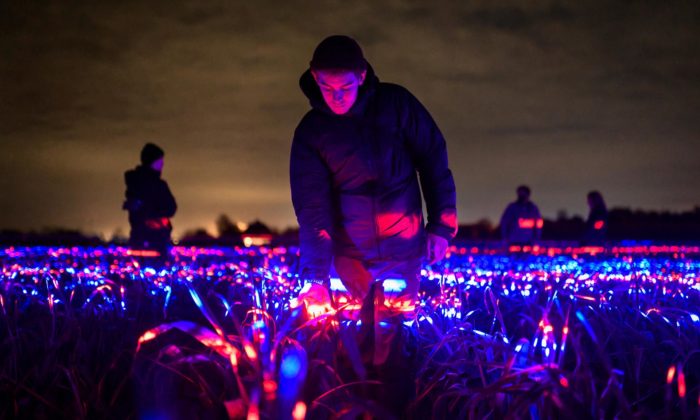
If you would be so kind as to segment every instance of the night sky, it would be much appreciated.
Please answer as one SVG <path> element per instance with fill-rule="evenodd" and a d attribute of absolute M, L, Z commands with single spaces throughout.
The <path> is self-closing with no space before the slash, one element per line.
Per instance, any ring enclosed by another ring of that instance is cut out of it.
<path fill-rule="evenodd" d="M 457 189 L 460 222 L 466 223 L 487 217 L 496 223 L 518 184 L 528 183 L 544 217 L 555 217 L 560 209 L 586 216 L 585 193 L 598 188 L 610 205 L 653 210 L 688 210 L 700 203 L 700 4 L 696 1 L 502 1 L 377 1 L 274 1 L 206 2 L 197 0 L 49 2 L 0 0 L 0 228 L 31 229 L 60 226 L 109 235 L 117 228 L 128 234 L 127 214 L 120 209 L 124 194 L 123 171 L 137 165 L 141 146 L 151 140 L 166 150 L 164 176 L 178 200 L 179 210 L 173 221 L 176 235 L 199 226 L 213 230 L 213 222 L 221 212 L 246 223 L 257 217 L 278 229 L 296 225 L 288 185 L 288 157 L 294 128 L 309 107 L 297 84 L 317 43 L 327 35 L 341 33 L 356 37 L 381 80 L 402 84 L 414 93 L 430 111 L 445 135 Z"/>

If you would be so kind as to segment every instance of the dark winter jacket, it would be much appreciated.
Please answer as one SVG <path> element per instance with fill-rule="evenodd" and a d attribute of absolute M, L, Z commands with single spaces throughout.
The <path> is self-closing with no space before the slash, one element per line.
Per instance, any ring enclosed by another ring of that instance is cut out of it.
<path fill-rule="evenodd" d="M 301 276 L 327 278 L 333 254 L 341 255 L 372 263 L 389 260 L 404 261 L 421 258 L 425 252 L 426 230 L 450 240 L 454 237 L 457 228 L 455 186 L 448 162 L 444 138 L 428 112 L 414 96 L 401 86 L 380 82 L 369 66 L 364 84 L 360 87 L 356 102 L 346 115 L 336 115 L 329 108 L 309 70 L 300 79 L 301 89 L 309 99 L 312 109 L 304 117 L 296 129 L 291 151 L 290 174 L 292 198 L 300 229 Z M 425 197 L 429 223 L 425 228 L 422 211 L 421 186 Z"/>
<path fill-rule="evenodd" d="M 516 201 L 508 205 L 501 218 L 500 223 L 502 238 L 509 243 L 516 244 L 530 244 L 540 240 L 543 223 L 539 210 L 535 204 L 529 201 L 522 202 Z"/>
<path fill-rule="evenodd" d="M 164 250 L 170 242 L 171 224 L 169 219 L 174 216 L 177 206 L 174 198 L 166 182 L 162 180 L 160 172 L 144 166 L 140 166 L 125 172 L 126 192 L 126 199 L 122 209 L 129 211 L 129 220 L 131 227 L 131 233 L 130 242 L 132 247 Z"/>
<path fill-rule="evenodd" d="M 607 232 L 608 222 L 608 213 L 606 207 L 602 207 L 598 208 L 595 208 L 590 211 L 586 224 L 586 231 L 583 238 L 583 243 L 594 244 L 600 244 L 605 240 Z"/>

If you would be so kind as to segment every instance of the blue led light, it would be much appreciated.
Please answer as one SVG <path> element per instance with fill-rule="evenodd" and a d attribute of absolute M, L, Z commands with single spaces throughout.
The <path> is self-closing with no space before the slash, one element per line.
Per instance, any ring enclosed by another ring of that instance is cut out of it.
<path fill-rule="evenodd" d="M 291 353 L 285 356 L 281 363 L 280 372 L 283 377 L 288 378 L 294 378 L 298 376 L 300 372 L 301 368 L 301 362 L 296 354 Z"/>

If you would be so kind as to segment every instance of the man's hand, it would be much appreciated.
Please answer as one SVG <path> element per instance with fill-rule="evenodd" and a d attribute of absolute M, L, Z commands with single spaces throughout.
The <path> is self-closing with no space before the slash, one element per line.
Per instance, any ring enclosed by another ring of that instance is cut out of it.
<path fill-rule="evenodd" d="M 429 264 L 433 264 L 438 262 L 442 260 L 445 256 L 448 246 L 448 241 L 444 238 L 438 235 L 428 233 L 427 240 L 427 245 L 426 258 Z"/>
<path fill-rule="evenodd" d="M 311 319 L 332 311 L 331 301 L 329 291 L 325 286 L 315 283 L 307 283 L 301 291 L 297 300 L 298 305 L 304 304 L 308 314 Z"/>
<path fill-rule="evenodd" d="M 169 223 L 169 219 L 164 217 L 163 218 L 149 219 L 145 220 L 145 224 L 148 228 L 157 230 L 160 229 L 164 229 L 168 227 Z"/>

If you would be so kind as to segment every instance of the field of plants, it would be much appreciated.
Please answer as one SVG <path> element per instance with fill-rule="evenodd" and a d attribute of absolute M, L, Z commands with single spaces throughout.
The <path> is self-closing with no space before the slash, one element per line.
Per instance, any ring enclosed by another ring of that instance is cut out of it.
<path fill-rule="evenodd" d="M 700 247 L 638 245 L 601 248 L 547 247 L 506 251 L 482 246 L 455 246 L 442 263 L 423 267 L 419 305 L 392 327 L 398 331 L 389 362 L 379 369 L 366 364 L 360 342 L 359 302 L 352 302 L 337 279 L 331 282 L 337 310 L 313 319 L 295 299 L 301 287 L 296 277 L 298 254 L 297 248 L 174 248 L 167 262 L 134 255 L 126 247 L 12 248 L 0 249 L 0 418 L 150 418 L 273 418 L 504 418 L 700 418 Z M 403 286 L 400 278 L 383 283 L 389 306 L 392 294 Z"/>

